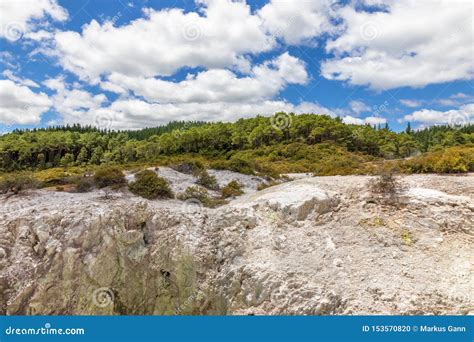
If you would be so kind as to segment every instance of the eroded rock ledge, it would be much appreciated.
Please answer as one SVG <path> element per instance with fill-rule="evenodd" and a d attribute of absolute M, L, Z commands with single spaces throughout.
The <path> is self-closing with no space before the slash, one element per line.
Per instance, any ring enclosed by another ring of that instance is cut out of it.
<path fill-rule="evenodd" d="M 411 176 L 403 180 L 406 190 L 397 206 L 369 202 L 366 184 L 369 177 L 349 176 L 300 179 L 258 192 L 251 192 L 221 208 L 190 210 L 180 201 L 144 201 L 124 192 L 106 200 L 101 193 L 73 194 L 39 191 L 1 202 L 0 217 L 0 313 L 5 314 L 431 314 L 466 314 L 473 310 L 474 276 L 473 177 Z"/>

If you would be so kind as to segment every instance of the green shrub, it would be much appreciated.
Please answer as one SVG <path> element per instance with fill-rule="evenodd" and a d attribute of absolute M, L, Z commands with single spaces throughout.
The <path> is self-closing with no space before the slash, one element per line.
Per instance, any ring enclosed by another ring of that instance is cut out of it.
<path fill-rule="evenodd" d="M 178 195 L 178 199 L 185 201 L 191 199 L 195 199 L 202 203 L 204 206 L 213 208 L 226 203 L 224 200 L 220 199 L 210 198 L 208 192 L 205 188 L 198 186 L 189 186 L 185 191 L 185 192 Z"/>
<path fill-rule="evenodd" d="M 211 176 L 206 170 L 203 170 L 198 173 L 197 178 L 196 184 L 200 185 L 208 189 L 213 190 L 218 190 L 219 186 L 217 180 L 215 176 Z"/>
<path fill-rule="evenodd" d="M 232 171 L 250 175 L 254 174 L 254 170 L 251 163 L 248 161 L 243 159 L 237 158 L 231 158 L 229 162 L 229 169 Z"/>
<path fill-rule="evenodd" d="M 75 192 L 81 193 L 85 193 L 91 191 L 94 185 L 94 181 L 91 177 L 77 176 L 70 179 L 71 183 L 74 184 L 75 188 Z"/>
<path fill-rule="evenodd" d="M 234 180 L 230 182 L 222 189 L 222 197 L 225 198 L 234 197 L 239 196 L 243 194 L 242 186 L 238 181 Z"/>
<path fill-rule="evenodd" d="M 233 157 L 228 160 L 216 160 L 211 163 L 211 168 L 221 170 L 228 170 L 241 173 L 243 174 L 252 175 L 254 174 L 254 169 L 251 163 L 248 161 L 239 157 Z"/>
<path fill-rule="evenodd" d="M 43 170 L 35 173 L 34 176 L 39 183 L 38 185 L 41 187 L 47 187 L 64 185 L 68 183 L 69 174 L 60 168 L 53 168 L 51 169 Z"/>
<path fill-rule="evenodd" d="M 277 181 L 270 181 L 270 182 L 258 184 L 257 189 L 259 191 L 263 190 L 270 187 L 281 184 L 281 182 Z"/>
<path fill-rule="evenodd" d="M 403 162 L 402 162 L 400 166 L 403 171 L 410 173 L 457 173 L 474 172 L 474 147 L 452 147 L 445 150 L 435 151 L 429 152 L 423 155 L 418 156 Z"/>
<path fill-rule="evenodd" d="M 6 194 L 7 193 L 12 192 L 13 194 L 17 194 L 24 190 L 36 188 L 38 185 L 37 181 L 29 174 L 19 173 L 14 174 L 9 174 L 5 175 L 0 178 L 0 193 Z"/>
<path fill-rule="evenodd" d="M 129 184 L 129 190 L 136 195 L 149 199 L 164 198 L 173 198 L 174 195 L 168 183 L 165 179 L 158 176 L 154 171 L 149 170 L 145 170 L 135 175 L 136 180 Z"/>
<path fill-rule="evenodd" d="M 200 161 L 196 160 L 191 160 L 189 161 L 188 161 L 177 164 L 170 165 L 170 169 L 171 168 L 181 173 L 188 174 L 195 174 L 204 169 L 204 166 Z"/>
<path fill-rule="evenodd" d="M 185 201 L 185 200 L 192 199 L 196 199 L 202 202 L 206 202 L 209 198 L 209 194 L 207 190 L 205 188 L 197 186 L 189 186 L 185 191 L 185 192 L 178 195 L 178 199 Z"/>
<path fill-rule="evenodd" d="M 94 181 L 98 188 L 102 188 L 112 186 L 110 187 L 118 188 L 126 184 L 125 178 L 122 172 L 119 168 L 113 167 L 103 167 L 95 172 L 94 177 Z"/>
<path fill-rule="evenodd" d="M 402 186 L 396 177 L 392 172 L 384 172 L 379 175 L 374 181 L 369 183 L 369 190 L 375 195 L 381 196 L 385 201 L 389 201 L 393 204 L 402 190 Z"/>

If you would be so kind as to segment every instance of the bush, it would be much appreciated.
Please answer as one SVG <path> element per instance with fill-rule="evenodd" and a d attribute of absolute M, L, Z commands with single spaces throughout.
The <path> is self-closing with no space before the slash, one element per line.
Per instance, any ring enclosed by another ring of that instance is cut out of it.
<path fill-rule="evenodd" d="M 242 186 L 238 181 L 234 180 L 230 182 L 222 189 L 222 197 L 225 198 L 234 197 L 239 196 L 243 194 Z"/>
<path fill-rule="evenodd" d="M 29 174 L 8 174 L 0 178 L 0 193 L 5 194 L 11 192 L 14 194 L 17 194 L 24 190 L 36 188 L 38 184 Z"/>
<path fill-rule="evenodd" d="M 174 195 L 168 183 L 165 179 L 158 176 L 154 171 L 149 170 L 145 170 L 135 175 L 136 180 L 129 184 L 129 190 L 136 195 L 143 197 L 147 199 L 166 198 L 173 198 Z"/>
<path fill-rule="evenodd" d="M 197 174 L 198 177 L 196 183 L 197 184 L 211 190 L 218 190 L 219 188 L 216 177 L 214 176 L 209 175 L 209 173 L 205 170 L 203 170 Z"/>
<path fill-rule="evenodd" d="M 263 190 L 267 188 L 281 184 L 281 182 L 277 181 L 270 181 L 270 182 L 258 184 L 257 189 L 259 191 Z"/>
<path fill-rule="evenodd" d="M 192 199 L 196 199 L 202 202 L 206 202 L 209 198 L 209 196 L 208 191 L 204 188 L 197 186 L 189 186 L 185 191 L 185 192 L 178 195 L 178 199 L 185 201 L 185 200 Z"/>
<path fill-rule="evenodd" d="M 196 161 L 193 160 L 177 164 L 171 165 L 169 167 L 178 172 L 186 174 L 195 174 L 204 169 L 204 165 L 199 161 Z"/>
<path fill-rule="evenodd" d="M 209 197 L 209 193 L 205 188 L 198 186 L 189 186 L 185 192 L 178 195 L 178 199 L 185 201 L 191 199 L 195 199 L 202 203 L 204 206 L 212 208 L 227 203 L 222 200 Z"/>
<path fill-rule="evenodd" d="M 58 168 L 49 169 L 40 171 L 35 174 L 35 178 L 40 182 L 39 186 L 42 187 L 60 186 L 68 183 L 69 174 L 62 169 Z"/>
<path fill-rule="evenodd" d="M 401 169 L 410 173 L 457 173 L 474 172 L 474 147 L 463 147 L 452 147 L 445 150 L 435 151 L 429 152 L 423 155 L 418 156 L 401 163 Z"/>
<path fill-rule="evenodd" d="M 385 172 L 376 177 L 374 182 L 369 184 L 370 191 L 374 194 L 379 195 L 387 199 L 394 200 L 398 196 L 402 189 L 401 185 L 397 179 L 392 172 Z"/>
<path fill-rule="evenodd" d="M 216 160 L 211 163 L 211 168 L 222 170 L 228 170 L 241 173 L 243 174 L 252 175 L 254 174 L 254 169 L 251 163 L 241 158 L 233 157 L 229 160 Z"/>
<path fill-rule="evenodd" d="M 91 177 L 77 176 L 70 179 L 71 183 L 75 185 L 75 192 L 81 193 L 85 193 L 91 191 L 94 185 L 93 183 L 94 183 L 93 179 Z"/>
<path fill-rule="evenodd" d="M 126 182 L 125 178 L 122 172 L 119 168 L 113 167 L 103 167 L 96 171 L 94 177 L 94 181 L 98 188 L 102 188 L 110 186 L 117 188 L 123 186 Z"/>
<path fill-rule="evenodd" d="M 254 170 L 251 163 L 246 160 L 238 158 L 232 158 L 229 162 L 229 168 L 231 171 L 238 172 L 243 174 L 252 175 L 254 174 Z"/>

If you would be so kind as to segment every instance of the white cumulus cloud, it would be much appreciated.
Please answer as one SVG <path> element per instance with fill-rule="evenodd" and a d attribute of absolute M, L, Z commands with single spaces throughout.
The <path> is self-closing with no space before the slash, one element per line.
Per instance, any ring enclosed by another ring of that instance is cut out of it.
<path fill-rule="evenodd" d="M 303 62 L 285 53 L 273 60 L 254 67 L 250 76 L 239 77 L 231 71 L 223 69 L 213 69 L 201 72 L 196 75 L 190 75 L 184 80 L 180 82 L 173 82 L 152 78 L 132 77 L 114 73 L 108 77 L 108 81 L 101 84 L 104 89 L 120 93 L 127 93 L 130 89 L 134 95 L 144 97 L 147 101 L 160 103 L 213 102 L 234 102 L 251 103 L 272 98 L 280 92 L 288 84 L 303 84 L 307 82 L 308 76 Z"/>
<path fill-rule="evenodd" d="M 404 116 L 404 121 L 415 122 L 419 122 L 426 126 L 443 124 L 456 125 L 464 125 L 470 123 L 474 118 L 474 103 L 469 103 L 462 106 L 458 108 L 446 111 L 442 111 L 429 109 L 424 109 L 416 111 L 411 114 Z"/>
<path fill-rule="evenodd" d="M 82 89 L 75 88 L 65 83 L 63 78 L 59 77 L 53 79 L 49 79 L 43 82 L 45 86 L 55 91 L 55 94 L 51 96 L 52 105 L 57 112 L 60 113 L 64 121 L 72 123 L 82 121 L 87 113 L 94 110 L 99 110 L 104 103 L 107 102 L 107 97 L 103 94 L 94 95 L 89 92 Z M 93 122 L 89 122 L 90 125 Z"/>
<path fill-rule="evenodd" d="M 0 123 L 9 125 L 14 124 L 35 124 L 40 122 L 41 115 L 49 109 L 52 103 L 46 94 L 33 92 L 29 87 L 18 84 L 10 80 L 0 80 Z"/>
<path fill-rule="evenodd" d="M 332 32 L 335 28 L 330 22 L 330 5 L 335 1 L 325 0 L 306 0 L 302 1 L 286 0 L 272 0 L 258 11 L 259 18 L 262 18 L 263 24 L 270 34 L 283 39 L 287 43 L 293 45 L 307 42 L 327 32 Z"/>
<path fill-rule="evenodd" d="M 474 6 L 472 1 L 423 1 L 402 0 L 398 1 L 384 1 L 384 11 L 369 11 L 357 10 L 355 6 L 348 5 L 338 11 L 338 15 L 343 21 L 345 30 L 343 34 L 327 42 L 326 51 L 336 56 L 322 63 L 322 75 L 329 79 L 346 81 L 354 85 L 367 85 L 376 90 L 388 89 L 406 86 L 421 87 L 431 84 L 470 79 L 474 78 L 473 14 Z"/>
<path fill-rule="evenodd" d="M 62 21 L 66 20 L 68 17 L 68 12 L 56 2 L 58 0 L 2 0 L 0 3 L 0 38 L 5 38 L 11 41 L 15 41 L 19 39 L 24 35 L 28 34 L 35 29 L 35 24 L 31 21 L 43 19 L 47 16 L 51 17 L 53 20 Z"/>
<path fill-rule="evenodd" d="M 348 115 L 347 115 L 343 117 L 343 122 L 347 124 L 362 125 L 368 124 L 373 125 L 385 124 L 387 121 L 385 118 L 372 116 L 364 118 L 365 119 L 358 118 Z"/>
<path fill-rule="evenodd" d="M 172 75 L 182 67 L 194 67 L 215 68 L 234 67 L 240 70 L 249 70 L 249 63 L 245 55 L 267 51 L 274 47 L 274 39 L 266 34 L 262 29 L 260 19 L 251 13 L 250 7 L 244 2 L 225 1 L 200 1 L 200 12 L 185 12 L 179 8 L 159 10 L 145 9 L 145 17 L 133 21 L 127 25 L 117 27 L 111 22 L 100 24 L 94 20 L 84 26 L 81 33 L 70 31 L 57 33 L 55 37 L 56 51 L 63 67 L 84 79 L 97 83 L 99 76 L 115 73 L 131 76 L 151 77 Z"/>

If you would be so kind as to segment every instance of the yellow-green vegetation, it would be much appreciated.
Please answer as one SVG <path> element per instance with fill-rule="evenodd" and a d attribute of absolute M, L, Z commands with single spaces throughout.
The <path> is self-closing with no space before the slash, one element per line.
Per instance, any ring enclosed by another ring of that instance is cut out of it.
<path fill-rule="evenodd" d="M 240 168 L 230 166 L 224 167 L 234 171 L 248 174 L 254 171 L 258 174 L 263 175 L 268 175 L 274 178 L 279 178 L 279 175 L 285 173 L 313 173 L 317 175 L 332 175 L 365 174 L 369 170 L 365 164 L 378 158 L 361 154 L 349 152 L 345 149 L 336 145 L 325 143 L 314 145 L 309 145 L 302 143 L 293 143 L 291 144 L 281 144 L 260 148 L 253 150 L 242 151 L 235 153 L 229 161 L 239 160 Z M 217 166 L 213 163 L 212 167 Z"/>
<path fill-rule="evenodd" d="M 410 231 L 406 230 L 403 230 L 401 234 L 401 237 L 404 243 L 404 244 L 408 245 L 412 245 L 414 242 L 413 237 Z"/>
<path fill-rule="evenodd" d="M 133 193 L 139 196 L 143 197 L 147 199 L 168 198 L 173 198 L 174 195 L 167 181 L 163 178 L 158 176 L 154 171 L 149 170 L 145 170 L 140 172 L 135 175 L 135 181 L 129 184 L 129 190 Z"/>
<path fill-rule="evenodd" d="M 208 191 L 204 188 L 200 186 L 191 186 L 186 189 L 184 193 L 180 193 L 177 197 L 182 201 L 191 200 L 196 200 L 200 202 L 203 206 L 213 208 L 222 205 L 226 203 L 226 201 L 222 199 L 210 197 Z"/>
<path fill-rule="evenodd" d="M 361 219 L 359 222 L 359 224 L 364 226 L 371 227 L 382 227 L 386 225 L 386 223 L 384 219 L 376 216 L 377 217 Z"/>
<path fill-rule="evenodd" d="M 79 193 L 83 193 L 88 192 L 92 190 L 94 186 L 94 179 L 91 177 L 77 175 L 70 178 L 69 177 L 69 181 L 74 185 L 74 191 Z"/>
<path fill-rule="evenodd" d="M 259 191 L 263 190 L 267 188 L 281 184 L 282 184 L 282 181 L 280 180 L 271 180 L 271 181 L 264 183 L 258 184 L 257 189 Z M 282 177 L 283 180 L 286 181 L 290 180 L 291 179 L 287 178 L 286 179 Z"/>
<path fill-rule="evenodd" d="M 200 185 L 208 189 L 213 190 L 219 190 L 219 186 L 217 180 L 215 176 L 211 176 L 206 170 L 201 170 L 201 171 L 197 173 L 197 177 L 196 184 Z"/>
<path fill-rule="evenodd" d="M 187 174 L 198 174 L 203 171 L 205 170 L 204 164 L 206 164 L 201 160 L 193 158 L 190 158 L 186 160 L 178 163 L 169 163 L 169 166 L 176 171 Z"/>
<path fill-rule="evenodd" d="M 404 171 L 410 173 L 455 173 L 474 172 L 474 146 L 457 146 L 427 153 L 402 162 L 400 167 Z"/>
<path fill-rule="evenodd" d="M 381 195 L 385 197 L 393 197 L 400 193 L 401 189 L 401 185 L 394 173 L 390 172 L 385 172 L 380 174 L 372 181 L 369 184 L 370 191 L 374 194 Z"/>
<path fill-rule="evenodd" d="M 7 174 L 0 177 L 0 193 L 4 194 L 8 193 L 17 194 L 24 190 L 38 187 L 37 186 L 37 181 L 32 177 L 30 173 L 24 173 L 12 174 Z"/>
<path fill-rule="evenodd" d="M 230 123 L 173 123 L 166 126 L 135 131 L 112 132 L 99 130 L 91 127 L 70 126 L 29 131 L 17 131 L 0 136 L 0 173 L 23 170 L 40 170 L 63 167 L 68 172 L 72 168 L 95 168 L 99 165 L 115 165 L 122 168 L 140 165 L 178 165 L 177 169 L 191 173 L 209 167 L 278 178 L 278 174 L 292 172 L 312 172 L 318 175 L 342 175 L 371 173 L 387 160 L 402 159 L 422 154 L 400 164 L 403 172 L 465 172 L 473 170 L 474 124 L 462 127 L 438 126 L 417 131 L 393 132 L 388 126 L 382 127 L 361 126 L 344 124 L 340 118 L 334 118 L 324 115 L 304 114 L 300 115 L 277 113 L 286 118 L 289 124 L 281 128 L 272 126 L 272 118 L 259 116 Z"/>
<path fill-rule="evenodd" d="M 94 181 L 95 185 L 99 188 L 110 187 L 118 188 L 126 184 L 126 181 L 122 171 L 119 168 L 107 166 L 108 167 L 103 167 L 97 170 L 94 175 Z"/>
<path fill-rule="evenodd" d="M 168 315 L 224 315 L 228 312 L 227 302 L 223 296 L 219 294 L 210 287 L 202 287 L 198 278 L 198 268 L 191 256 L 184 254 L 176 261 L 170 261 L 170 271 L 166 270 L 161 270 L 161 286 L 158 294 L 156 307 L 158 308 L 155 314 Z"/>
<path fill-rule="evenodd" d="M 61 168 L 53 168 L 39 171 L 34 174 L 34 178 L 37 180 L 40 187 L 46 187 L 59 185 L 63 185 L 67 182 L 67 178 L 72 174 Z"/>
<path fill-rule="evenodd" d="M 243 194 L 242 185 L 236 180 L 234 180 L 230 182 L 222 189 L 222 197 L 225 198 L 234 197 L 239 196 Z"/>

